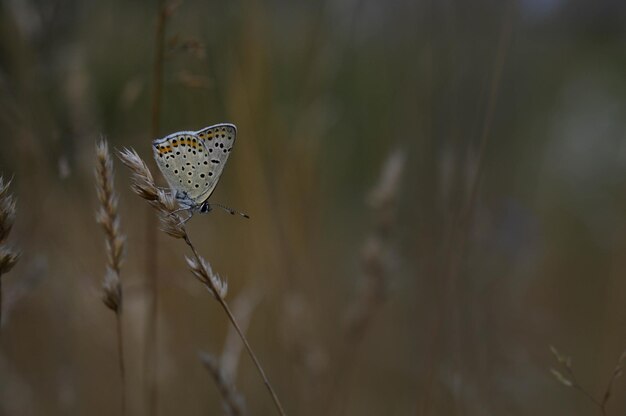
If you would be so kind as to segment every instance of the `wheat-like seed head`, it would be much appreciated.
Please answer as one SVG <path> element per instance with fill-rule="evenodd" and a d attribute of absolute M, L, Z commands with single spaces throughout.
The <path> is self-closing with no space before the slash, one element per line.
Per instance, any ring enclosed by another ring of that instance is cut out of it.
<path fill-rule="evenodd" d="M 122 290 L 119 276 L 124 253 L 126 237 L 122 234 L 118 212 L 118 197 L 114 190 L 114 181 L 113 162 L 108 147 L 107 141 L 103 138 L 96 145 L 96 167 L 95 171 L 96 181 L 96 187 L 99 204 L 96 214 L 97 221 L 104 229 L 106 241 L 107 261 L 107 267 L 102 285 L 103 293 L 103 301 L 107 307 L 116 312 L 120 310 L 122 302 Z"/>
<path fill-rule="evenodd" d="M 4 274 L 10 271 L 15 265 L 19 259 L 20 254 L 13 250 L 0 245 L 0 275 Z"/>
<path fill-rule="evenodd" d="M 118 152 L 119 159 L 133 172 L 133 178 L 132 189 L 141 197 L 149 201 L 158 201 L 159 197 L 159 191 L 155 184 L 151 173 L 147 166 L 139 156 L 135 150 L 126 148 Z"/>
<path fill-rule="evenodd" d="M 115 272 L 109 267 L 107 267 L 102 284 L 103 295 L 102 296 L 102 300 L 107 307 L 116 313 L 121 310 L 122 302 L 122 289 L 120 281 L 119 274 Z"/>
<path fill-rule="evenodd" d="M 17 262 L 19 258 L 19 253 L 5 245 L 5 242 L 12 228 L 15 221 L 16 211 L 16 202 L 12 195 L 8 191 L 11 181 L 12 180 L 5 182 L 4 178 L 0 176 L 0 261 L 0 275 L 9 272 Z"/>
<path fill-rule="evenodd" d="M 16 212 L 16 203 L 14 197 L 8 193 L 8 189 L 11 183 L 11 180 L 5 182 L 3 177 L 0 177 L 0 243 L 4 242 L 8 236 L 14 224 Z"/>
<path fill-rule="evenodd" d="M 163 191 L 156 186 L 152 175 L 147 166 L 134 149 L 125 149 L 117 153 L 120 159 L 132 172 L 132 190 L 157 210 L 161 220 L 162 230 L 174 238 L 185 238 L 186 234 L 182 221 L 179 215 L 174 212 L 178 209 L 176 201 L 171 193 Z"/>
<path fill-rule="evenodd" d="M 213 272 L 209 263 L 203 257 L 198 257 L 199 261 L 192 258 L 186 257 L 187 264 L 192 272 L 198 279 L 198 280 L 204 284 L 207 289 L 214 297 L 223 299 L 226 297 L 228 289 L 228 284 L 226 280 L 222 280 L 217 274 Z"/>

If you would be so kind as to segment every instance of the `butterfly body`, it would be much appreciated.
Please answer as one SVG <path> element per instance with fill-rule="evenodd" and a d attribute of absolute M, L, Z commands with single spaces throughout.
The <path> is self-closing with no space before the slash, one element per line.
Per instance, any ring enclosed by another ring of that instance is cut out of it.
<path fill-rule="evenodd" d="M 153 149 L 154 157 L 181 208 L 187 210 L 192 214 L 196 212 L 207 212 L 211 210 L 211 204 L 207 203 L 218 182 L 236 139 L 236 126 L 228 123 L 221 123 L 195 131 L 185 131 L 177 132 L 153 141 Z M 233 214 L 234 210 L 226 209 Z"/>

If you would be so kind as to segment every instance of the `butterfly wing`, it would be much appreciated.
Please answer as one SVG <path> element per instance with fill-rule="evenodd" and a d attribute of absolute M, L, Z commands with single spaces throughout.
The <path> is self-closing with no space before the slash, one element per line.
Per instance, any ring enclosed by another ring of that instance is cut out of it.
<path fill-rule="evenodd" d="M 202 182 L 202 193 L 198 195 L 198 202 L 204 202 L 210 197 L 216 186 L 224 168 L 236 139 L 237 130 L 235 125 L 227 123 L 222 123 L 217 125 L 209 126 L 198 131 L 194 134 L 201 140 L 205 147 L 209 169 L 205 178 L 206 180 Z"/>
<path fill-rule="evenodd" d="M 198 205 L 205 200 L 200 197 L 205 194 L 209 188 L 214 188 L 215 184 L 211 181 L 211 177 L 215 175 L 210 160 L 210 155 L 205 145 L 195 132 L 178 132 L 157 140 L 153 141 L 153 151 L 156 162 L 172 190 L 176 190 L 176 197 L 180 200 L 191 205 Z"/>

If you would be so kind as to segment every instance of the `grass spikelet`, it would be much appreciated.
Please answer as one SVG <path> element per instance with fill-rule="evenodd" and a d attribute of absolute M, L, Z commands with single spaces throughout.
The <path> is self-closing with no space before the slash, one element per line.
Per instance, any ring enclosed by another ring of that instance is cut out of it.
<path fill-rule="evenodd" d="M 15 220 L 16 212 L 16 203 L 14 198 L 8 191 L 10 185 L 12 181 L 10 180 L 5 182 L 4 178 L 0 176 L 0 243 L 4 243 L 12 228 Z"/>
<path fill-rule="evenodd" d="M 19 259 L 19 252 L 7 245 L 6 241 L 14 224 L 16 215 L 16 201 L 9 192 L 9 187 L 12 181 L 10 180 L 5 182 L 4 178 L 0 175 L 0 324 L 2 321 L 2 275 L 6 274 L 15 266 Z"/>
<path fill-rule="evenodd" d="M 199 261 L 192 258 L 186 257 L 187 264 L 192 272 L 198 279 L 198 280 L 204 284 L 212 295 L 217 298 L 218 297 L 223 299 L 227 296 L 228 286 L 227 281 L 223 280 L 216 274 L 212 270 L 211 266 L 204 258 L 200 257 Z"/>
<path fill-rule="evenodd" d="M 133 149 L 125 149 L 118 153 L 120 160 L 132 171 L 132 190 L 156 209 L 160 217 L 162 230 L 174 238 L 184 239 L 187 234 L 182 223 L 182 218 L 176 212 L 178 208 L 174 196 L 158 188 L 155 184 L 152 174 L 145 163 Z"/>

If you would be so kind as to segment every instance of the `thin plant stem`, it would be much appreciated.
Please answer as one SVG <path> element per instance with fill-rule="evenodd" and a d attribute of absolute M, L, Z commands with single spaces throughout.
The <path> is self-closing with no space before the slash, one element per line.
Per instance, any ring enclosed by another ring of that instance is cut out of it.
<path fill-rule="evenodd" d="M 239 394 L 236 389 L 233 382 L 226 377 L 222 369 L 219 361 L 213 356 L 207 353 L 200 352 L 199 356 L 200 360 L 211 376 L 213 378 L 222 398 L 222 402 L 225 416 L 243 416 L 246 414 L 243 403 L 243 399 Z"/>
<path fill-rule="evenodd" d="M 440 310 L 435 319 L 428 355 L 430 363 L 426 378 L 426 386 L 424 394 L 424 402 L 418 408 L 418 414 L 431 414 L 431 399 L 436 370 L 442 355 L 443 329 L 444 322 L 447 316 L 446 310 L 449 306 L 455 291 L 455 279 L 458 275 L 462 259 L 466 251 L 471 224 L 471 220 L 478 197 L 484 166 L 484 160 L 489 141 L 500 85 L 501 78 L 510 44 L 512 30 L 513 2 L 507 6 L 501 28 L 498 46 L 493 65 L 494 72 L 490 82 L 488 100 L 480 138 L 477 160 L 477 166 L 470 182 L 469 196 L 463 205 L 456 213 L 452 221 L 452 225 L 445 251 L 445 259 L 448 263 L 442 273 L 444 278 L 443 287 L 443 294 L 444 300 L 440 302 Z"/>
<path fill-rule="evenodd" d="M 367 200 L 374 219 L 373 229 L 363 246 L 361 259 L 365 284 L 361 292 L 350 307 L 347 315 L 346 336 L 345 344 L 337 362 L 335 374 L 325 414 L 345 414 L 352 390 L 351 388 L 364 339 L 376 315 L 385 302 L 390 269 L 388 258 L 393 249 L 390 239 L 396 223 L 395 210 L 407 155 L 401 150 L 395 150 L 389 155 L 376 184 L 370 192 Z"/>
<path fill-rule="evenodd" d="M 555 368 L 551 368 L 551 372 L 560 383 L 567 387 L 575 389 L 584 395 L 592 403 L 597 406 L 602 415 L 606 416 L 607 412 L 606 408 L 609 400 L 611 397 L 614 384 L 617 379 L 623 375 L 626 358 L 626 350 L 623 351 L 619 358 L 610 378 L 601 400 L 596 399 L 591 393 L 580 384 L 572 366 L 572 359 L 563 355 L 552 345 L 550 348 L 558 363 L 562 370 L 565 370 L 565 374 L 560 370 Z"/>
<path fill-rule="evenodd" d="M 122 416 L 126 415 L 126 385 L 125 381 L 126 377 L 125 366 L 123 356 L 124 358 L 124 353 L 122 332 L 122 326 L 121 313 L 116 314 L 116 321 L 117 343 L 118 354 L 119 368 L 122 387 L 121 398 L 121 414 Z"/>
<path fill-rule="evenodd" d="M 144 355 L 144 381 L 147 385 L 148 397 L 148 415 L 157 415 L 158 399 L 157 379 L 158 369 L 158 348 L 157 344 L 158 334 L 158 252 L 157 229 L 158 220 L 156 214 L 148 207 L 145 236 L 147 242 L 145 255 L 146 261 L 145 267 L 150 301 L 147 320 Z M 163 0 L 158 0 L 158 15 L 155 34 L 155 54 L 153 66 L 153 87 L 151 117 L 151 130 L 152 140 L 159 135 L 162 91 L 165 31 L 167 16 L 167 11 Z"/>
<path fill-rule="evenodd" d="M 155 138 L 158 134 L 160 127 L 160 120 L 162 89 L 163 69 L 164 55 L 165 30 L 168 13 L 163 0 L 159 0 L 158 5 L 159 13 L 156 27 L 155 42 L 155 57 L 153 69 L 153 91 L 152 108 L 151 133 Z"/>
<path fill-rule="evenodd" d="M 273 388 L 260 363 L 242 330 L 237 322 L 226 301 L 219 293 L 219 289 L 213 287 L 212 290 L 216 295 L 215 297 L 226 314 L 243 342 L 250 357 L 254 363 L 265 385 L 268 390 L 279 413 L 282 416 L 286 415 L 278 397 Z M 185 232 L 184 240 L 193 252 L 194 256 L 199 263 L 201 262 L 201 258 L 192 242 L 187 234 Z M 213 284 L 209 279 L 209 284 Z"/>

